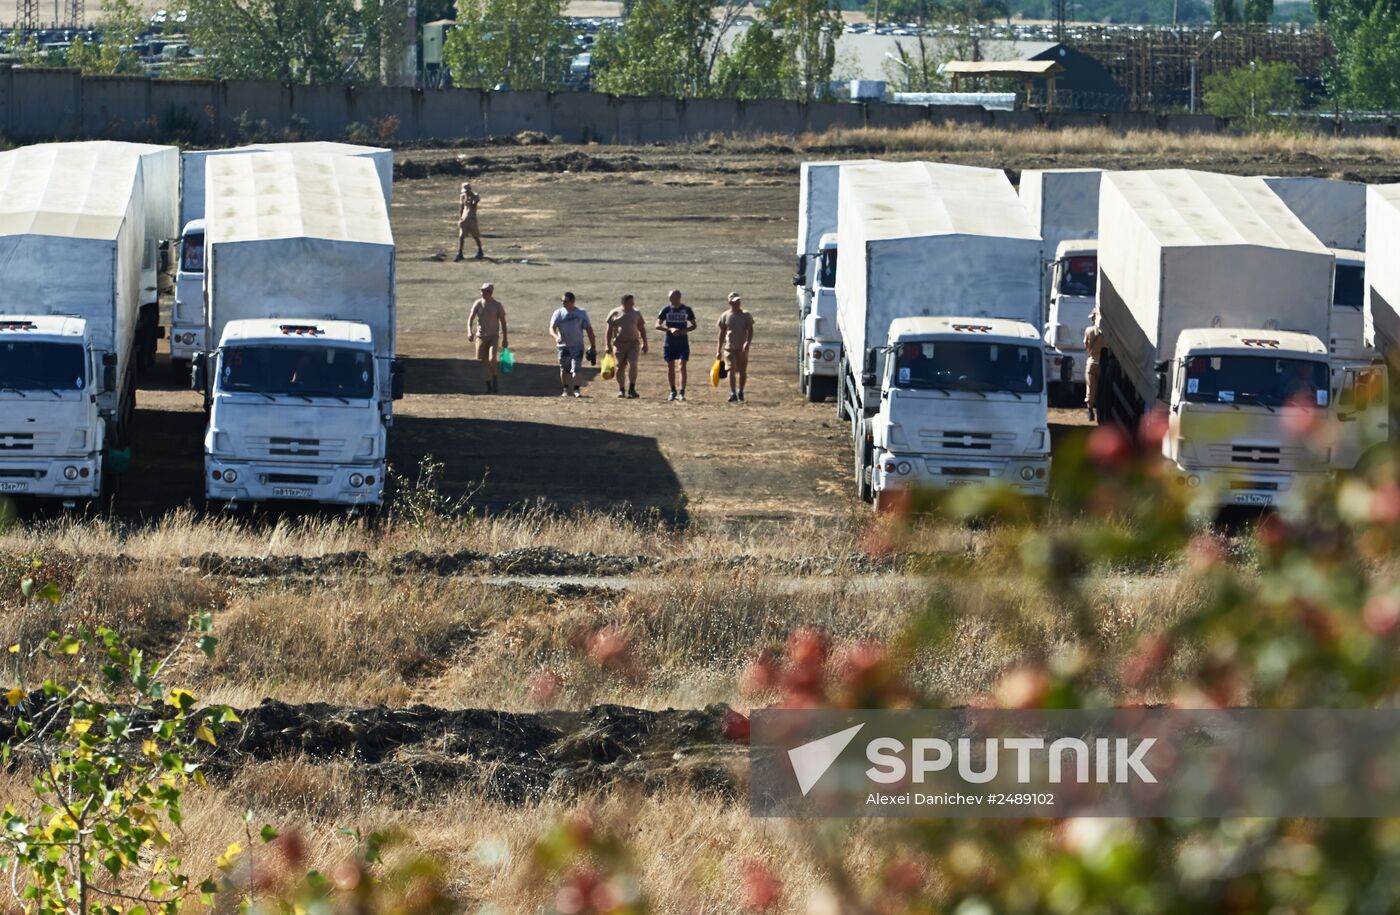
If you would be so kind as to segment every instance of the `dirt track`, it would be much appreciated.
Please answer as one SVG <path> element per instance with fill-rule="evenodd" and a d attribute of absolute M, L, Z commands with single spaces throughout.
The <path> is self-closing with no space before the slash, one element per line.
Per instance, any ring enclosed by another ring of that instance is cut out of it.
<path fill-rule="evenodd" d="M 444 462 L 447 491 L 477 490 L 473 504 L 489 511 L 536 503 L 563 509 L 586 506 L 670 517 L 753 522 L 860 510 L 851 495 L 849 445 L 831 404 L 809 405 L 799 396 L 794 373 L 796 321 L 792 286 L 798 162 L 808 156 L 778 144 L 731 153 L 718 146 L 618 148 L 550 146 L 500 145 L 457 150 L 400 150 L 392 216 L 398 248 L 399 351 L 408 358 L 408 397 L 400 403 L 391 437 L 391 461 L 409 476 L 426 453 Z M 674 285 L 699 315 L 688 403 L 669 403 L 659 344 L 643 359 L 639 401 L 617 401 L 614 387 L 590 370 L 583 400 L 561 400 L 546 322 L 562 290 L 572 289 L 598 326 L 624 290 L 637 294 L 640 308 L 653 315 Z M 163 361 L 143 382 L 136 424 L 134 464 L 116 506 L 123 516 L 150 516 L 183 504 L 201 505 L 202 415 L 196 395 L 182 388 Z M 490 280 L 507 307 L 518 364 L 499 396 L 486 396 L 465 338 L 466 312 L 481 282 Z M 731 406 L 706 380 L 715 342 L 714 323 L 730 290 L 740 290 L 757 321 L 748 404 Z M 1246 173 L 1336 173 L 1376 180 L 1395 167 L 1379 159 L 1329 164 L 1303 152 L 1284 161 L 1245 156 L 1180 164 Z M 487 259 L 454 263 L 456 188 L 463 176 L 473 177 L 481 195 Z M 1104 154 L 1094 160 L 1051 154 L 1014 162 L 997 153 L 960 153 L 939 158 L 1007 168 L 1090 165 L 1127 168 L 1169 164 L 1135 155 Z M 1056 411 L 1057 431 L 1082 421 L 1076 411 Z"/>

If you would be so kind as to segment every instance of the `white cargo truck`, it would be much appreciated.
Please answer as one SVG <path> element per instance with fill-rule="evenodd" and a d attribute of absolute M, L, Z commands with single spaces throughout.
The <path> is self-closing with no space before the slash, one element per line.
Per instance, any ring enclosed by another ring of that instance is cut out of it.
<path fill-rule="evenodd" d="M 176 275 L 176 293 L 169 336 L 172 361 L 179 365 L 186 365 L 195 354 L 204 350 L 205 304 L 203 267 L 205 238 L 205 179 L 206 163 L 213 158 L 236 154 L 274 151 L 349 156 L 367 159 L 373 163 L 386 207 L 391 203 L 393 171 L 393 150 L 333 142 L 294 142 L 261 144 L 230 148 L 188 151 L 183 153 L 180 166 L 183 189 L 180 205 L 179 224 L 181 228 L 180 252 Z"/>
<path fill-rule="evenodd" d="M 856 479 L 861 496 L 883 506 L 907 489 L 999 482 L 1036 496 L 1046 493 L 1050 460 L 1043 344 L 1037 326 L 1041 316 L 1041 242 L 1008 179 L 998 170 L 913 162 L 854 166 L 841 169 L 838 241 L 843 263 L 836 279 L 838 325 L 843 345 L 839 412 L 852 423 Z"/>
<path fill-rule="evenodd" d="M 1333 250 L 1336 260 L 1332 317 L 1328 341 L 1331 354 L 1343 360 L 1370 360 L 1375 354 L 1363 344 L 1363 315 L 1366 224 L 1366 184 L 1313 177 L 1267 177 L 1263 180 L 1322 244 Z"/>
<path fill-rule="evenodd" d="M 1018 192 L 1041 238 L 1044 254 L 1055 259 L 1048 264 L 1042 301 L 1049 304 L 1043 320 L 1046 346 L 1046 374 L 1051 403 L 1082 405 L 1084 377 L 1083 338 L 1092 311 L 1094 242 L 1098 237 L 1098 197 L 1102 169 L 1035 169 L 1022 171 Z M 1062 256 L 1061 248 L 1069 242 L 1070 252 Z"/>
<path fill-rule="evenodd" d="M 109 450 L 124 449 L 135 400 L 134 342 L 140 307 L 139 285 L 144 223 L 141 161 L 71 144 L 46 144 L 0 153 L 0 362 L 0 492 L 75 502 L 100 496 L 108 476 L 104 460 Z"/>
<path fill-rule="evenodd" d="M 1400 184 L 1369 186 L 1366 197 L 1366 224 L 1367 262 L 1364 313 L 1366 342 L 1393 364 L 1400 362 L 1400 302 L 1400 218 Z"/>
<path fill-rule="evenodd" d="M 876 163 L 873 159 L 860 160 L 811 162 L 801 163 L 800 175 L 796 270 L 792 281 L 797 291 L 799 340 L 797 363 L 801 388 L 810 402 L 819 402 L 837 393 L 837 359 L 840 345 L 836 327 L 834 283 L 837 263 L 837 229 L 839 177 L 842 166 Z"/>
<path fill-rule="evenodd" d="M 1299 399 L 1330 412 L 1330 362 L 1327 351 L 1333 256 L 1259 179 L 1177 170 L 1106 173 L 1101 190 L 1098 303 L 1106 343 L 1096 407 L 1100 422 L 1117 422 L 1134 429 L 1147 410 L 1167 410 L 1168 430 L 1161 447 L 1175 483 L 1218 505 L 1275 505 L 1287 500 L 1305 477 L 1326 472 L 1330 456 L 1315 454 L 1286 431 L 1283 407 Z"/>
<path fill-rule="evenodd" d="M 363 158 L 273 152 L 212 158 L 207 164 L 205 253 L 209 303 L 205 340 L 217 341 L 217 349 L 196 361 L 195 385 L 206 386 L 209 417 L 205 441 L 205 492 L 210 502 L 231 505 L 287 500 L 359 507 L 379 505 L 383 494 L 387 431 L 392 422 L 392 400 L 402 395 L 402 375 L 395 357 L 395 246 L 374 166 Z"/>

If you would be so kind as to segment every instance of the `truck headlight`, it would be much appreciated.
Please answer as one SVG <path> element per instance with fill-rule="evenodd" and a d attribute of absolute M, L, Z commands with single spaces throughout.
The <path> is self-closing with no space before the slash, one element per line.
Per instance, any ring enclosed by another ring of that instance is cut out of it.
<path fill-rule="evenodd" d="M 78 467 L 71 465 L 64 467 L 63 476 L 70 481 L 78 479 Z"/>
<path fill-rule="evenodd" d="M 1029 466 L 1023 466 L 1020 471 L 1021 478 L 1026 481 L 1031 481 L 1035 476 L 1035 469 Z"/>
<path fill-rule="evenodd" d="M 906 475 L 910 473 L 912 469 L 912 467 L 910 463 L 906 461 L 900 461 L 897 465 L 896 469 L 899 474 Z"/>
<path fill-rule="evenodd" d="M 836 354 L 834 350 L 829 349 L 823 350 L 821 356 L 824 361 L 830 362 L 835 360 Z"/>
<path fill-rule="evenodd" d="M 238 479 L 238 475 L 236 471 L 231 469 L 227 469 L 222 472 L 222 480 L 226 483 L 234 483 Z M 217 480 L 220 475 L 218 471 L 214 471 L 214 476 Z"/>
<path fill-rule="evenodd" d="M 181 338 L 181 342 L 186 345 L 191 345 L 194 341 L 194 334 L 188 332 L 183 334 Z"/>
<path fill-rule="evenodd" d="M 364 484 L 365 480 L 363 475 L 357 472 L 358 473 L 352 473 L 349 477 L 349 486 L 356 488 L 360 487 Z"/>

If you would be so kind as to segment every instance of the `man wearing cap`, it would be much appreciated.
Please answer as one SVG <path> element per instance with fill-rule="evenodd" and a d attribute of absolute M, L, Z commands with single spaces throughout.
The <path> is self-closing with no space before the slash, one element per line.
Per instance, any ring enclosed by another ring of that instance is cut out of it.
<path fill-rule="evenodd" d="M 689 333 L 698 327 L 694 311 L 681 302 L 681 290 L 672 289 L 668 297 L 668 304 L 661 309 L 655 327 L 666 334 L 663 345 L 663 357 L 667 365 L 670 392 L 668 401 L 684 401 L 687 383 L 687 362 L 690 356 Z M 677 389 L 677 366 L 679 366 L 679 393 Z"/>
<path fill-rule="evenodd" d="M 723 358 L 728 367 L 731 392 L 729 402 L 744 402 L 744 391 L 747 375 L 748 358 L 754 330 L 752 314 L 742 310 L 742 299 L 736 291 L 728 296 L 729 309 L 716 321 L 719 332 L 716 355 L 716 359 Z"/>
<path fill-rule="evenodd" d="M 455 261 L 464 260 L 464 247 L 466 238 L 470 236 L 475 241 L 477 248 L 476 259 L 482 259 L 484 255 L 479 227 L 478 209 L 481 197 L 473 191 L 470 182 L 462 184 L 459 199 L 459 245 Z"/>
<path fill-rule="evenodd" d="M 586 311 L 577 307 L 574 293 L 565 291 L 561 297 L 561 305 L 552 315 L 549 327 L 551 335 L 555 341 L 559 359 L 562 389 L 561 396 L 581 397 L 578 379 L 585 354 L 584 339 L 586 334 L 588 345 L 587 356 L 591 362 L 596 350 L 595 334 Z"/>
<path fill-rule="evenodd" d="M 620 306 L 608 314 L 606 333 L 607 352 L 615 354 L 617 365 L 618 398 L 637 398 L 636 383 L 640 355 L 648 352 L 644 317 L 636 310 L 634 295 L 626 294 L 620 298 Z M 624 387 L 624 374 L 627 382 Z"/>
<path fill-rule="evenodd" d="M 480 286 L 481 297 L 474 302 L 469 315 L 469 342 L 476 342 L 476 355 L 482 367 L 487 393 L 499 393 L 499 362 L 501 350 L 508 347 L 508 332 L 505 308 L 493 297 L 494 287 L 490 282 Z"/>

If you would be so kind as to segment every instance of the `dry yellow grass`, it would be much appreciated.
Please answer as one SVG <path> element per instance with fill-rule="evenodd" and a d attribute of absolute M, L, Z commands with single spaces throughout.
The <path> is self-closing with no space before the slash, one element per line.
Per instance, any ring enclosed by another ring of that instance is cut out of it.
<path fill-rule="evenodd" d="M 808 154 L 826 151 L 911 154 L 992 152 L 1004 158 L 1037 160 L 1062 155 L 1111 158 L 1135 157 L 1171 161 L 1178 166 L 1198 160 L 1217 160 L 1234 156 L 1271 158 L 1316 157 L 1324 164 L 1336 160 L 1377 158 L 1390 161 L 1400 156 L 1400 140 L 1383 137 L 1337 137 L 1298 132 L 1268 132 L 1245 135 L 1134 130 L 1121 131 L 1080 127 L 1011 130 L 956 124 L 921 124 L 903 128 L 836 128 L 820 133 L 807 133 L 796 138 L 796 146 Z M 792 136 L 726 138 L 717 142 L 732 151 L 757 150 L 794 143 Z"/>

